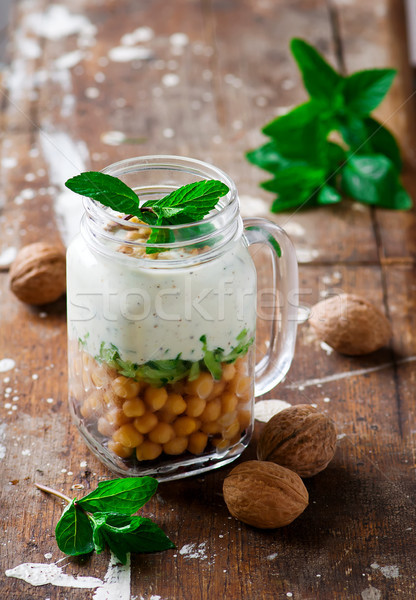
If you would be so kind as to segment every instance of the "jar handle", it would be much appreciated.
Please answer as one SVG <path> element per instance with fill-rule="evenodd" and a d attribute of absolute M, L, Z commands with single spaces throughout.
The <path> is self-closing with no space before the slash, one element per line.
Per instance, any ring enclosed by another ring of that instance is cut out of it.
<path fill-rule="evenodd" d="M 288 371 L 293 358 L 296 338 L 298 303 L 298 269 L 295 251 L 291 241 L 283 229 L 268 220 L 260 218 L 247 218 L 243 219 L 245 229 L 245 237 L 249 246 L 255 244 L 266 244 L 272 250 L 272 272 L 274 305 L 271 326 L 270 342 L 266 353 L 256 365 L 255 370 L 255 397 L 259 396 L 271 390 L 282 380 Z"/>

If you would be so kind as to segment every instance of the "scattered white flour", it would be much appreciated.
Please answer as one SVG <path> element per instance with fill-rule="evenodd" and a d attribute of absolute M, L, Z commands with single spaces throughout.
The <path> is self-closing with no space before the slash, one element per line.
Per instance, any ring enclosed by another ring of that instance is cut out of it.
<path fill-rule="evenodd" d="M 189 39 L 187 35 L 183 33 L 175 33 L 171 35 L 169 39 L 171 44 L 177 46 L 185 46 L 189 43 Z"/>
<path fill-rule="evenodd" d="M 121 565 L 115 556 L 111 554 L 111 560 L 104 579 L 104 583 L 97 588 L 93 596 L 93 600 L 130 600 L 130 582 L 131 578 L 130 555 L 127 556 L 127 561 L 126 565 Z"/>
<path fill-rule="evenodd" d="M 52 40 L 57 40 L 63 37 L 76 34 L 82 34 L 85 36 L 94 36 L 96 32 L 96 28 L 91 23 L 85 15 L 70 13 L 67 7 L 56 4 L 51 4 L 45 12 L 34 13 L 27 15 L 24 24 L 37 35 Z"/>
<path fill-rule="evenodd" d="M 271 561 L 278 557 L 278 553 L 273 553 L 267 556 L 267 560 Z"/>
<path fill-rule="evenodd" d="M 150 27 L 144 26 L 138 28 L 131 33 L 127 33 L 123 35 L 120 41 L 122 45 L 131 46 L 141 42 L 148 42 L 155 36 L 153 31 Z"/>
<path fill-rule="evenodd" d="M 269 400 L 263 400 L 255 402 L 254 413 L 255 419 L 262 422 L 268 422 L 271 417 L 283 410 L 290 407 L 291 404 L 281 400 L 275 399 L 271 399 Z"/>
<path fill-rule="evenodd" d="M 120 565 L 114 555 L 111 555 L 111 559 L 105 576 L 103 581 L 95 577 L 83 576 L 74 576 L 63 572 L 63 567 L 59 567 L 56 563 L 24 563 L 6 571 L 6 576 L 20 579 L 34 586 L 40 586 L 50 584 L 60 587 L 78 588 L 87 589 L 96 589 L 92 600 L 130 600 L 130 581 L 131 577 L 130 560 L 129 554 L 126 565 Z M 51 557 L 52 553 L 46 553 L 45 558 Z"/>
<path fill-rule="evenodd" d="M 2 358 L 4 359 L 0 359 L 0 372 L 5 372 L 10 370 L 14 368 L 15 366 L 15 362 L 13 359 L 9 358 Z"/>
<path fill-rule="evenodd" d="M 81 588 L 87 589 L 96 588 L 104 583 L 101 580 L 93 577 L 75 577 L 72 575 L 63 573 L 62 567 L 60 567 L 55 563 L 41 564 L 43 563 L 24 563 L 5 571 L 6 576 L 23 580 L 33 586 L 38 586 L 50 584 L 60 587 Z"/>
<path fill-rule="evenodd" d="M 138 46 L 119 46 L 111 49 L 108 53 L 108 57 L 114 62 L 128 62 L 134 60 L 146 60 L 152 57 L 154 53 L 150 49 Z"/>
<path fill-rule="evenodd" d="M 16 256 L 18 250 L 14 247 L 7 247 L 1 252 L 0 257 L 0 269 L 2 268 L 9 267 L 14 260 Z"/>
<path fill-rule="evenodd" d="M 315 258 L 319 256 L 319 251 L 315 249 L 312 249 L 295 247 L 296 253 L 297 258 L 300 263 L 303 263 L 312 262 Z"/>
<path fill-rule="evenodd" d="M 327 354 L 327 356 L 331 355 L 333 352 L 334 351 L 332 347 L 327 344 L 326 342 L 322 341 L 321 340 L 320 345 L 321 349 Z"/>
<path fill-rule="evenodd" d="M 48 552 L 49 553 L 45 553 L 44 556 L 47 560 L 51 559 L 52 557 L 52 553 Z"/>
<path fill-rule="evenodd" d="M 260 198 L 247 195 L 240 195 L 240 209 L 242 216 L 267 216 L 269 212 L 269 204 L 264 200 Z"/>
<path fill-rule="evenodd" d="M 116 146 L 122 144 L 126 139 L 126 135 L 120 131 L 109 131 L 101 134 L 100 138 L 102 142 L 108 145 Z"/>
<path fill-rule="evenodd" d="M 172 87 L 177 86 L 180 80 L 178 75 L 174 73 L 166 73 L 162 78 L 162 82 L 165 87 Z"/>
<path fill-rule="evenodd" d="M 400 576 L 399 569 L 399 567 L 395 565 L 388 565 L 381 567 L 380 566 L 377 562 L 375 562 L 370 565 L 371 568 L 375 570 L 380 569 L 381 573 L 387 578 L 396 578 Z"/>
<path fill-rule="evenodd" d="M 29 449 L 25 449 L 21 451 L 21 454 L 24 456 L 29 456 L 31 455 L 31 451 Z"/>
<path fill-rule="evenodd" d="M 75 66 L 85 58 L 85 52 L 79 49 L 62 55 L 54 61 L 54 66 L 58 69 L 69 69 Z"/>
<path fill-rule="evenodd" d="M 89 156 L 86 144 L 82 141 L 77 142 L 71 139 L 67 132 L 57 130 L 47 133 L 40 131 L 40 138 L 42 150 L 49 168 L 50 181 L 59 189 L 55 195 L 54 205 L 61 234 L 67 244 L 78 233 L 83 212 L 82 202 L 77 200 L 72 192 L 64 187 L 64 182 L 69 178 L 79 173 L 87 170 L 85 165 Z"/>
<path fill-rule="evenodd" d="M 373 587 L 374 586 L 369 586 L 371 587 L 367 588 L 361 592 L 361 596 L 363 600 L 380 600 L 381 598 L 381 593 L 378 589 Z"/>
<path fill-rule="evenodd" d="M 286 222 L 283 226 L 284 230 L 286 231 L 289 236 L 298 237 L 302 237 L 305 233 L 305 229 L 298 223 L 294 221 L 291 220 Z"/>
<path fill-rule="evenodd" d="M 13 157 L 5 157 L 1 159 L 1 163 L 2 167 L 7 169 L 14 168 L 18 163 L 17 159 Z"/>
<path fill-rule="evenodd" d="M 17 36 L 17 42 L 19 51 L 25 58 L 30 59 L 35 59 L 41 56 L 41 48 L 37 42 L 33 39 L 20 36 Z"/>
<path fill-rule="evenodd" d="M 192 559 L 197 559 L 204 560 L 208 558 L 206 552 L 206 542 L 201 542 L 198 546 L 194 543 L 186 544 L 179 550 L 179 554 L 184 556 L 185 558 Z"/>
<path fill-rule="evenodd" d="M 80 463 L 80 467 L 83 468 L 87 467 L 87 461 L 81 461 Z"/>
<path fill-rule="evenodd" d="M 332 400 L 328 397 L 324 397 L 323 400 L 323 402 L 328 403 Z"/>

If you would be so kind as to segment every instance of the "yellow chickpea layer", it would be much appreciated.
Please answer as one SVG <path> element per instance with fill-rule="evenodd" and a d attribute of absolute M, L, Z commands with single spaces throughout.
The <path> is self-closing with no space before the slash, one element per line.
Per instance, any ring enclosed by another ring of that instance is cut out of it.
<path fill-rule="evenodd" d="M 133 455 L 140 461 L 156 460 L 160 455 L 177 456 L 186 452 L 197 455 L 214 448 L 219 452 L 225 451 L 240 440 L 245 430 L 250 427 L 252 420 L 251 400 L 252 392 L 252 380 L 247 374 L 248 370 L 247 357 L 241 358 L 232 364 L 223 364 L 221 381 L 215 381 L 209 373 L 203 372 L 193 381 L 185 380 L 157 388 L 121 375 L 105 365 L 100 365 L 90 356 L 84 352 L 77 362 L 78 376 L 83 385 L 82 401 L 79 408 L 80 414 L 91 427 L 95 427 L 107 442 L 108 449 L 122 459 L 130 459 Z"/>

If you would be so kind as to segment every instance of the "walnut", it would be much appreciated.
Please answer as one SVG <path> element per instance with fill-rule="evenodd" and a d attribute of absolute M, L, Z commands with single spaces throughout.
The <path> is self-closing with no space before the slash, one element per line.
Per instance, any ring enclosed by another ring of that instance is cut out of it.
<path fill-rule="evenodd" d="M 387 344 L 392 334 L 390 323 L 381 311 L 364 298 L 350 294 L 342 294 L 324 300 L 316 304 L 313 308 L 309 322 L 319 337 L 338 352 L 349 355 L 361 355 L 373 352 Z"/>
<path fill-rule="evenodd" d="M 260 528 L 274 528 L 281 527 L 290 523 L 304 511 L 308 504 L 308 493 L 300 477 L 295 473 L 277 464 L 252 460 L 241 463 L 231 471 L 224 481 L 223 488 L 224 499 L 231 514 L 244 523 Z"/>
<path fill-rule="evenodd" d="M 288 408 L 274 415 L 265 426 L 260 436 L 257 448 L 257 455 L 260 460 L 266 460 L 283 466 L 294 471 L 301 477 L 310 477 L 325 469 L 333 457 L 335 452 L 337 437 L 335 425 L 329 417 L 309 405 L 303 404 Z"/>
<path fill-rule="evenodd" d="M 22 247 L 10 268 L 10 289 L 21 301 L 34 305 L 40 305 L 52 302 L 58 299 L 66 291 L 66 270 L 65 251 L 62 247 L 39 242 Z"/>

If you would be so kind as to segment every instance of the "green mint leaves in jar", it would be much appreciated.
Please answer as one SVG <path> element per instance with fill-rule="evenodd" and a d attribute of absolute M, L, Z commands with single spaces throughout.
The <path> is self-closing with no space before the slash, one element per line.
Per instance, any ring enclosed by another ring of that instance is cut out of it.
<path fill-rule="evenodd" d="M 73 556 L 82 555 L 95 551 L 100 554 L 107 545 L 121 563 L 126 564 L 128 553 L 133 552 L 149 553 L 175 548 L 174 544 L 156 524 L 149 519 L 134 514 L 147 503 L 156 491 L 158 484 L 156 479 L 147 476 L 139 478 L 128 478 L 99 482 L 97 489 L 80 499 L 72 499 L 48 487 L 36 484 L 39 489 L 64 499 L 68 504 L 56 526 L 55 533 L 58 546 L 63 553 Z"/>
<path fill-rule="evenodd" d="M 203 180 L 185 185 L 173 191 L 163 198 L 148 200 L 141 204 L 139 198 L 133 189 L 116 177 L 99 172 L 90 171 L 82 173 L 66 181 L 65 185 L 72 191 L 81 195 L 89 197 L 114 210 L 139 219 L 143 223 L 154 227 L 161 226 L 183 225 L 200 221 L 215 207 L 221 197 L 225 196 L 229 191 L 229 187 L 219 180 Z M 170 232 L 167 230 L 154 228 L 148 239 L 149 244 L 162 244 L 170 241 Z M 147 248 L 146 253 L 149 254 L 163 250 L 163 249 Z"/>

